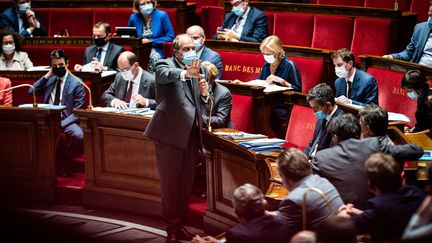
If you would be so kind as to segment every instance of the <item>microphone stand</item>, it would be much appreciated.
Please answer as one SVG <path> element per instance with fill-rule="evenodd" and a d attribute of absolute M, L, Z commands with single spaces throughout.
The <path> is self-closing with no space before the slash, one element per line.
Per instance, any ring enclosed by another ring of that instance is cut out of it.
<path fill-rule="evenodd" d="M 37 108 L 36 98 L 34 86 L 30 84 L 19 84 L 21 85 L 17 85 L 6 89 L 0 90 L 0 92 L 4 92 L 18 88 L 23 87 L 28 87 L 32 88 L 33 102 L 33 108 Z"/>
<path fill-rule="evenodd" d="M 208 131 L 211 132 L 212 132 L 211 121 L 212 112 L 214 103 L 214 99 L 213 98 L 210 94 L 209 92 L 208 95 L 209 96 L 207 96 L 210 101 L 210 110 L 209 114 L 208 127 Z"/>
<path fill-rule="evenodd" d="M 306 221 L 307 217 L 306 213 L 307 207 L 307 193 L 310 192 L 315 192 L 319 194 L 324 201 L 326 205 L 327 205 L 329 209 L 331 214 L 334 214 L 334 211 L 330 204 L 330 203 L 327 197 L 326 196 L 320 189 L 316 188 L 308 188 L 303 194 L 302 216 L 302 220 L 303 230 L 306 230 Z"/>
<path fill-rule="evenodd" d="M 87 108 L 87 110 L 93 110 L 92 99 L 92 95 L 91 90 L 81 79 L 77 77 L 71 72 L 69 73 L 77 79 L 75 80 L 77 80 L 85 87 L 88 92 L 89 96 L 89 104 Z"/>

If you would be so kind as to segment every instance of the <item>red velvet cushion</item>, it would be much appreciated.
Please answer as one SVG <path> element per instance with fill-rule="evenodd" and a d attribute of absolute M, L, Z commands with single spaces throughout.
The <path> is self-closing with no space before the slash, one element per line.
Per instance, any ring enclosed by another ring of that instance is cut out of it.
<path fill-rule="evenodd" d="M 353 18 L 347 17 L 338 16 L 322 15 L 315 15 L 315 21 L 313 35 L 312 43 L 312 47 L 317 48 L 334 50 L 338 50 L 342 48 L 349 48 L 351 44 L 352 37 L 353 31 Z M 335 37 L 335 33 L 337 33 L 337 37 Z"/>
<path fill-rule="evenodd" d="M 428 17 L 428 15 L 429 1 L 425 0 L 411 0 L 410 12 L 414 13 L 418 13 L 417 21 L 420 22 L 422 22 L 427 21 Z"/>
<path fill-rule="evenodd" d="M 394 6 L 395 0 L 365 0 L 364 6 L 367 7 L 381 8 L 390 9 L 394 9 Z M 410 3 L 409 0 L 398 0 L 398 9 L 404 11 L 408 11 L 410 6 L 409 7 Z M 424 9 L 425 12 L 428 12 L 426 11 L 428 10 Z M 428 1 L 422 0 L 426 2 Z"/>
<path fill-rule="evenodd" d="M 174 56 L 172 45 L 172 42 L 164 42 L 163 45 L 163 52 L 165 56 L 165 58 L 166 58 Z"/>
<path fill-rule="evenodd" d="M 176 35 L 180 33 L 178 23 L 177 13 L 177 9 L 175 8 L 159 8 L 159 10 L 161 10 L 167 13 L 169 17 L 171 24 L 173 28 L 174 32 Z"/>
<path fill-rule="evenodd" d="M 23 88 L 19 88 L 12 90 L 12 94 L 13 100 L 12 105 L 14 106 L 18 106 L 22 104 L 32 104 L 33 102 L 33 96 L 28 94 L 28 87 L 21 87 Z M 12 87 L 17 85 L 24 84 L 32 84 L 37 80 L 21 80 L 11 79 L 11 85 Z M 36 96 L 37 103 L 42 103 L 43 101 L 43 97 L 41 96 Z"/>
<path fill-rule="evenodd" d="M 363 6 L 364 4 L 364 0 L 317 0 L 317 4 L 336 5 L 353 6 Z"/>
<path fill-rule="evenodd" d="M 351 49 L 356 56 L 356 63 L 359 63 L 358 55 L 368 54 L 381 56 L 389 53 L 390 40 L 391 34 L 391 23 L 390 19 L 382 19 L 360 18 L 356 18 L 354 22 L 354 30 L 352 42 Z"/>
<path fill-rule="evenodd" d="M 288 147 L 294 147 L 298 148 L 302 150 L 309 144 L 313 136 L 316 120 L 313 110 L 309 107 L 302 106 L 298 105 L 293 105 L 292 111 L 290 116 L 286 135 L 285 139 L 288 143 L 283 146 Z"/>
<path fill-rule="evenodd" d="M 56 34 L 63 29 L 67 29 L 71 36 L 92 36 L 93 20 L 93 9 L 89 8 L 61 8 L 59 9 L 51 8 L 51 13 L 49 31 L 49 35 L 51 36 Z"/>
<path fill-rule="evenodd" d="M 49 57 L 51 52 L 56 49 L 63 49 L 69 58 L 69 64 L 68 68 L 72 70 L 75 64 L 82 64 L 83 62 L 84 51 L 87 46 L 23 46 L 23 51 L 26 51 L 34 65 L 35 66 L 49 66 L 51 65 Z"/>
<path fill-rule="evenodd" d="M 252 97 L 250 96 L 246 96 L 234 94 L 232 94 L 232 103 L 231 120 L 233 124 L 234 128 L 240 131 L 248 132 L 250 133 L 259 132 L 261 131 L 254 131 L 253 121 L 252 108 L 253 108 L 252 103 Z"/>
<path fill-rule="evenodd" d="M 265 16 L 266 14 L 268 25 L 268 36 L 273 35 L 274 27 L 274 13 L 272 12 L 264 12 Z"/>
<path fill-rule="evenodd" d="M 312 42 L 312 37 L 314 21 L 314 15 L 308 14 L 281 13 L 280 13 L 274 13 L 274 35 L 277 35 L 285 45 L 292 45 L 310 47 Z"/>
<path fill-rule="evenodd" d="M 224 18 L 224 11 L 223 7 L 215 6 L 203 6 L 201 10 L 201 22 L 202 28 L 203 28 L 206 35 L 206 38 L 210 39 L 214 38 L 213 37 L 216 33 L 217 27 L 218 27 L 222 26 Z"/>
<path fill-rule="evenodd" d="M 248 81 L 252 80 L 257 79 L 260 73 L 262 66 L 264 62 L 263 56 L 261 54 L 253 53 L 231 52 L 225 51 L 217 51 L 221 56 L 223 64 L 223 68 L 222 79 L 231 80 L 238 79 L 242 81 Z"/>
<path fill-rule="evenodd" d="M 367 71 L 370 74 L 375 77 L 378 83 L 379 99 L 379 105 L 387 110 L 387 111 L 401 113 L 407 115 L 411 120 L 410 125 L 415 125 L 415 114 L 417 105 L 416 101 L 408 98 L 404 89 L 401 88 L 401 80 L 403 77 L 403 73 L 372 67 L 369 67 Z"/>
<path fill-rule="evenodd" d="M 202 13 L 202 9 L 209 6 L 220 6 L 219 1 L 220 0 L 189 0 L 188 3 L 196 3 L 196 6 L 195 13 L 199 15 Z"/>
<path fill-rule="evenodd" d="M 131 8 L 95 8 L 94 11 L 93 23 L 95 24 L 101 21 L 109 23 L 111 28 L 111 31 L 114 35 L 115 31 L 115 27 L 124 27 L 128 25 L 128 21 L 130 16 L 132 12 Z"/>
<path fill-rule="evenodd" d="M 315 86 L 316 84 L 321 83 L 324 77 L 323 76 L 324 64 L 323 60 L 318 60 L 306 58 L 298 57 L 290 57 L 295 63 L 299 69 L 301 74 L 302 82 L 302 93 L 307 94 L 311 88 Z M 311 71 L 309 70 L 313 70 L 313 72 Z"/>
<path fill-rule="evenodd" d="M 34 9 L 33 9 L 40 22 L 41 26 L 48 32 L 49 31 L 49 27 L 50 19 L 51 8 L 36 8 Z M 49 36 L 49 33 L 48 34 Z"/>

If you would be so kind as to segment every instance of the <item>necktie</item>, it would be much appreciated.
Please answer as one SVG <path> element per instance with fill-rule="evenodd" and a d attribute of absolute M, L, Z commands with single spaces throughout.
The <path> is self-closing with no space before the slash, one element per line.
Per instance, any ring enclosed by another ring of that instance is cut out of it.
<path fill-rule="evenodd" d="M 96 57 L 100 63 L 101 60 L 102 52 L 102 48 L 98 48 Z"/>
<path fill-rule="evenodd" d="M 125 101 L 126 103 L 130 103 L 131 98 L 132 94 L 132 91 L 133 83 L 134 82 L 130 81 L 128 82 L 128 86 L 125 97 Z"/>
<path fill-rule="evenodd" d="M 60 101 L 61 85 L 61 79 L 57 79 L 56 84 L 55 96 L 53 104 L 55 105 L 59 105 Z"/>
<path fill-rule="evenodd" d="M 243 17 L 243 15 L 239 16 L 241 17 L 238 17 L 236 21 L 234 26 L 233 30 L 235 33 L 238 28 L 239 28 L 241 20 Z"/>
<path fill-rule="evenodd" d="M 349 98 L 350 98 L 351 90 L 352 86 L 352 82 L 351 81 L 347 81 L 347 88 L 346 97 Z"/>

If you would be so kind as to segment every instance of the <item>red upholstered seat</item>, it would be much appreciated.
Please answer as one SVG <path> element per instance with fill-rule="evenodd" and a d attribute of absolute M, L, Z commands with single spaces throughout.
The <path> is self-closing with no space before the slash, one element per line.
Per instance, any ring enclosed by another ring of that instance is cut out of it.
<path fill-rule="evenodd" d="M 173 28 L 174 32 L 176 35 L 180 33 L 178 23 L 177 13 L 177 9 L 175 8 L 159 8 L 159 10 L 161 10 L 167 13 L 168 15 Z"/>
<path fill-rule="evenodd" d="M 233 124 L 234 128 L 240 131 L 249 132 L 249 133 L 260 132 L 258 131 L 254 131 L 252 111 L 253 106 L 252 101 L 252 97 L 250 96 L 246 96 L 234 94 L 232 94 L 232 103 L 231 120 Z"/>
<path fill-rule="evenodd" d="M 201 10 L 201 22 L 202 28 L 203 28 L 206 35 L 206 38 L 211 39 L 216 33 L 217 27 L 218 27 L 222 26 L 224 18 L 224 11 L 223 7 L 215 6 L 203 6 Z"/>
<path fill-rule="evenodd" d="M 300 46 L 311 47 L 314 21 L 314 15 L 308 14 L 281 13 L 280 13 L 274 13 L 274 35 L 277 35 L 281 40 L 284 45 L 293 45 Z"/>
<path fill-rule="evenodd" d="M 364 4 L 364 0 L 317 0 L 317 4 L 335 5 L 353 6 L 363 6 Z"/>
<path fill-rule="evenodd" d="M 302 106 L 298 105 L 293 105 L 293 106 L 289 120 L 287 131 L 285 139 L 287 142 L 283 147 L 293 147 L 302 150 L 308 145 L 311 140 L 313 136 L 316 120 L 313 110 L 309 107 Z"/>
<path fill-rule="evenodd" d="M 327 49 L 334 50 L 338 50 L 342 48 L 349 48 L 351 45 L 352 36 L 353 32 L 353 18 L 340 16 L 320 15 L 315 15 L 315 21 L 312 42 L 312 47 L 315 48 Z M 337 41 L 335 38 L 335 33 L 337 33 Z"/>
<path fill-rule="evenodd" d="M 49 31 L 50 15 L 51 9 L 49 8 L 35 8 L 34 11 L 39 20 L 42 27 L 44 27 L 47 32 Z M 49 33 L 48 34 L 49 36 Z"/>
<path fill-rule="evenodd" d="M 109 23 L 111 27 L 111 32 L 115 34 L 115 27 L 122 27 L 127 26 L 129 18 L 132 13 L 132 12 L 131 8 L 95 8 L 94 10 L 93 23 L 95 24 L 101 21 Z"/>
<path fill-rule="evenodd" d="M 419 14 L 418 15 L 417 21 L 420 22 L 422 22 L 427 21 L 428 17 L 428 11 L 427 11 L 429 7 L 429 1 L 425 0 L 411 0 L 410 12 L 415 13 Z"/>
<path fill-rule="evenodd" d="M 209 6 L 220 6 L 219 1 L 220 0 L 189 0 L 188 2 L 194 3 L 198 4 L 196 6 L 195 13 L 199 15 L 200 14 L 202 13 L 202 9 Z"/>
<path fill-rule="evenodd" d="M 23 51 L 27 52 L 31 60 L 35 66 L 51 66 L 49 56 L 52 51 L 56 49 L 63 49 L 69 57 L 69 64 L 68 68 L 72 70 L 75 64 L 82 64 L 83 60 L 84 53 L 86 46 L 23 46 Z"/>
<path fill-rule="evenodd" d="M 67 29 L 71 36 L 92 36 L 93 20 L 93 9 L 89 8 L 62 8 L 58 9 L 52 8 L 51 11 L 50 18 L 49 35 L 51 36 L 56 34 L 62 30 Z"/>
<path fill-rule="evenodd" d="M 266 14 L 268 25 L 268 35 L 273 35 L 274 27 L 274 13 L 272 12 L 264 12 L 265 16 Z"/>
<path fill-rule="evenodd" d="M 298 57 L 290 57 L 295 63 L 299 69 L 301 74 L 302 80 L 302 93 L 307 94 L 311 88 L 315 86 L 316 84 L 321 83 L 324 78 L 323 75 L 324 68 L 324 64 L 323 60 L 318 60 L 306 58 Z M 314 70 L 312 71 L 309 70 Z"/>
<path fill-rule="evenodd" d="M 172 46 L 172 42 L 164 42 L 163 45 L 163 52 L 166 58 L 169 57 L 175 56 L 174 55 Z"/>
<path fill-rule="evenodd" d="M 364 7 L 384 8 L 387 9 L 394 9 L 394 6 L 395 0 L 365 0 Z M 398 9 L 404 11 L 408 11 L 410 6 L 410 1 L 408 0 L 398 0 Z M 427 10 L 425 9 L 423 10 L 427 12 Z"/>
<path fill-rule="evenodd" d="M 222 79 L 231 80 L 238 79 L 242 81 L 248 81 L 252 80 L 257 79 L 260 73 L 264 60 L 261 54 L 255 53 L 232 52 L 226 51 L 217 51 L 221 56 L 223 63 L 223 70 Z"/>
<path fill-rule="evenodd" d="M 391 28 L 391 20 L 389 19 L 358 18 L 354 19 L 354 29 L 352 42 L 351 49 L 357 57 L 356 63 L 360 63 L 358 57 L 360 55 L 366 54 L 382 56 L 383 55 L 389 53 L 390 46 Z"/>
<path fill-rule="evenodd" d="M 415 125 L 415 113 L 417 105 L 415 101 L 407 97 L 405 90 L 401 88 L 401 80 L 403 77 L 403 73 L 372 67 L 369 67 L 367 72 L 376 78 L 378 84 L 379 98 L 379 105 L 387 110 L 387 111 L 401 113 L 407 115 L 411 120 L 410 125 Z"/>
<path fill-rule="evenodd" d="M 19 88 L 12 90 L 13 101 L 12 104 L 14 107 L 23 104 L 32 104 L 33 102 L 33 96 L 28 94 L 28 88 L 26 87 L 21 87 L 23 88 Z M 37 80 L 19 80 L 11 79 L 11 86 L 14 86 L 22 84 L 32 84 Z M 42 103 L 43 101 L 43 97 L 41 96 L 37 96 L 36 98 L 36 102 L 38 103 Z"/>

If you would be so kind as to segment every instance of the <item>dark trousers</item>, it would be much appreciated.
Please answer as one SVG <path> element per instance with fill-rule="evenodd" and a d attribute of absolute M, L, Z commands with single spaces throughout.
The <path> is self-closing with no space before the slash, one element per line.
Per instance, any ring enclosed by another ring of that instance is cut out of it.
<path fill-rule="evenodd" d="M 61 141 L 57 145 L 57 162 L 58 170 L 61 170 L 69 172 L 71 171 L 71 167 L 72 159 L 83 151 L 83 130 L 77 123 L 72 123 L 63 129 L 63 131 L 66 136 L 66 141 Z"/>
<path fill-rule="evenodd" d="M 193 127 L 189 140 L 187 149 L 183 149 L 166 143 L 155 141 L 155 149 L 159 175 L 160 179 L 160 185 L 162 196 L 162 212 L 167 225 L 167 232 L 173 232 L 180 229 L 183 226 L 187 211 L 187 207 L 194 180 L 195 170 L 200 148 L 200 141 L 197 127 Z"/>

